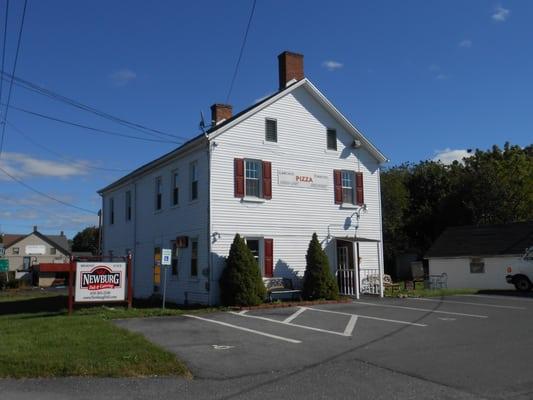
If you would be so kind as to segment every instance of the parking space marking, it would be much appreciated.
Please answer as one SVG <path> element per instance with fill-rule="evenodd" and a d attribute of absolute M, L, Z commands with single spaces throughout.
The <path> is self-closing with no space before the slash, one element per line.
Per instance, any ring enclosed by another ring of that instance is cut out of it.
<path fill-rule="evenodd" d="M 302 313 L 306 310 L 303 308 L 299 308 L 298 310 L 284 320 L 283 322 L 288 323 L 292 321 L 296 318 Z"/>
<path fill-rule="evenodd" d="M 488 318 L 488 316 L 484 315 L 471 314 L 455 312 L 428 309 L 412 307 L 395 305 L 385 304 L 379 304 L 367 302 L 357 301 L 353 301 L 354 304 L 359 304 L 372 306 L 383 307 L 402 309 L 424 312 L 438 313 L 444 314 L 460 316 L 478 318 Z"/>
<path fill-rule="evenodd" d="M 453 297 L 459 297 L 484 298 L 500 300 L 522 301 L 533 301 L 533 297 L 512 296 L 501 295 L 494 294 L 496 295 L 489 295 L 469 294 L 465 294 L 461 295 L 457 295 Z"/>
<path fill-rule="evenodd" d="M 224 322 L 210 319 L 201 317 L 194 315 L 185 314 L 184 316 L 187 317 L 212 323 L 217 324 L 235 329 L 251 333 L 279 340 L 295 344 L 303 343 L 299 340 L 297 340 L 267 333 L 251 329 L 236 325 L 231 324 Z M 234 313 L 237 315 L 246 316 L 245 314 Z"/>
<path fill-rule="evenodd" d="M 254 315 L 245 315 L 230 311 L 229 313 L 243 317 L 257 319 L 274 323 L 301 328 L 314 331 L 331 334 L 339 336 L 351 336 L 349 335 L 345 335 L 344 333 L 318 328 L 287 322 L 273 319 Z"/>
<path fill-rule="evenodd" d="M 348 313 L 336 311 L 305 307 L 306 309 L 315 311 L 335 314 L 342 315 L 346 315 L 350 316 L 355 315 L 359 318 L 375 320 L 400 324 L 415 326 L 423 327 L 427 327 L 427 324 L 417 323 L 405 321 L 389 319 L 370 316 L 363 315 L 359 314 Z"/>
<path fill-rule="evenodd" d="M 344 334 L 346 336 L 351 336 L 356 324 L 358 318 L 357 315 L 352 315 L 345 329 Z"/>
<path fill-rule="evenodd" d="M 521 310 L 525 310 L 528 308 L 514 306 L 500 305 L 484 303 L 468 302 L 448 300 L 433 299 L 423 298 L 409 298 L 409 300 L 413 300 L 431 302 L 458 304 L 478 306 L 491 307 L 495 308 L 510 309 Z"/>

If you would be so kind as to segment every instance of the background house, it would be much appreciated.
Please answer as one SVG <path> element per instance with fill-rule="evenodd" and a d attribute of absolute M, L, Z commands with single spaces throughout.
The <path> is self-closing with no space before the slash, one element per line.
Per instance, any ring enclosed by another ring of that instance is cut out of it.
<path fill-rule="evenodd" d="M 512 289 L 513 287 L 507 283 L 505 278 L 508 273 L 506 268 L 519 260 L 527 247 L 533 246 L 533 221 L 508 224 L 483 226 L 472 226 L 452 227 L 445 230 L 424 256 L 429 262 L 429 275 L 439 275 L 446 272 L 448 279 L 448 288 L 503 289 Z"/>
<path fill-rule="evenodd" d="M 45 235 L 39 232 L 36 225 L 30 234 L 5 234 L 3 237 L 3 242 L 5 254 L 3 258 L 7 259 L 9 263 L 9 271 L 14 271 L 16 279 L 26 278 L 30 278 L 29 274 L 32 267 L 40 263 L 61 263 L 68 262 L 70 255 L 69 244 L 67 238 L 62 231 L 59 235 Z M 43 274 L 39 279 L 39 286 L 50 286 L 56 278 L 54 274 Z"/>

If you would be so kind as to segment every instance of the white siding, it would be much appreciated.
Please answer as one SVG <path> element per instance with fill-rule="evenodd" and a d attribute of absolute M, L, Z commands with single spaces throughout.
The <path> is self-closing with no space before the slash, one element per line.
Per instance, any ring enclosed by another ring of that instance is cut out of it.
<path fill-rule="evenodd" d="M 519 262 L 520 258 L 515 256 L 502 256 L 498 257 L 482 257 L 485 264 L 485 273 L 470 273 L 470 257 L 460 258 L 433 258 L 429 259 L 429 271 L 430 275 L 439 275 L 445 272 L 448 276 L 448 288 L 458 289 L 462 288 L 483 289 L 513 289 L 513 286 L 507 283 L 505 278 L 508 274 L 506 270 L 507 266 L 513 265 Z"/>
<path fill-rule="evenodd" d="M 213 245 L 214 258 L 219 260 L 228 254 L 235 232 L 245 236 L 260 236 L 274 239 L 274 276 L 302 276 L 305 268 L 305 254 L 313 231 L 317 233 L 333 264 L 335 259 L 334 241 L 327 240 L 328 226 L 333 237 L 354 236 L 356 219 L 349 220 L 355 210 L 342 208 L 334 202 L 333 169 L 343 169 L 362 172 L 364 176 L 364 194 L 368 212 L 362 215 L 359 223 L 358 236 L 381 241 L 381 214 L 379 196 L 379 164 L 365 149 L 354 149 L 351 145 L 354 138 L 339 125 L 336 121 L 307 91 L 304 87 L 300 87 L 264 109 L 256 113 L 216 138 L 212 156 L 212 231 L 220 235 Z M 234 197 L 234 179 L 233 158 L 252 158 L 272 162 L 272 199 L 261 203 L 248 203 Z M 326 190 L 278 185 L 278 169 L 293 170 L 327 175 L 329 184 Z M 361 243 L 360 248 L 364 268 L 377 268 L 381 249 L 376 243 Z M 277 118 L 278 134 L 278 143 L 265 142 L 265 118 Z M 337 151 L 326 150 L 326 128 L 336 128 L 338 141 Z M 217 280 L 223 265 L 215 263 L 213 279 Z"/>
<path fill-rule="evenodd" d="M 167 300 L 182 303 L 186 300 L 190 303 L 207 303 L 206 277 L 201 272 L 207 269 L 208 250 L 207 235 L 208 186 L 207 181 L 207 149 L 204 147 L 157 168 L 127 184 L 103 195 L 103 225 L 104 229 L 103 250 L 106 256 L 110 250 L 117 256 L 123 256 L 128 248 L 133 251 L 134 273 L 134 296 L 144 298 L 153 294 L 154 247 L 170 248 L 171 241 L 182 235 L 199 239 L 198 279 L 190 278 L 190 239 L 189 248 L 181 249 L 177 279 L 169 279 L 167 290 Z M 190 201 L 189 167 L 192 161 L 198 161 L 199 187 L 199 198 L 195 201 Z M 179 205 L 174 207 L 171 202 L 172 172 L 177 169 L 179 173 Z M 162 177 L 162 210 L 155 211 L 155 178 Z M 128 189 L 132 194 L 133 213 L 131 221 L 126 221 L 125 198 Z M 112 196 L 115 200 L 115 223 L 111 226 L 109 216 L 109 200 Z M 172 277 L 169 270 L 168 277 Z"/>

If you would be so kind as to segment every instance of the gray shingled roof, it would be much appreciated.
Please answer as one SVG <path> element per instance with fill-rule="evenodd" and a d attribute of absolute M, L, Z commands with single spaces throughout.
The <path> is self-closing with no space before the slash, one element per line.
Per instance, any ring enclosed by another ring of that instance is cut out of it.
<path fill-rule="evenodd" d="M 427 252 L 424 258 L 471 256 L 512 255 L 524 254 L 524 249 L 533 245 L 533 221 L 496 225 L 451 227 L 446 229 Z"/>

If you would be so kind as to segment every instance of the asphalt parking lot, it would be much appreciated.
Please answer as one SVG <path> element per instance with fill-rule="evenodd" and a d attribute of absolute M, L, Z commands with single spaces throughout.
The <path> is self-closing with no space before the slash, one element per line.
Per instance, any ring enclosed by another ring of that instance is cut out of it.
<path fill-rule="evenodd" d="M 367 298 L 344 304 L 193 315 L 175 318 L 159 318 L 120 321 L 118 325 L 143 334 L 153 341 L 174 352 L 188 364 L 197 379 L 234 379 L 244 376 L 268 374 L 275 372 L 293 373 L 308 368 L 320 369 L 322 365 L 340 363 L 344 368 L 319 385 L 353 384 L 352 393 L 356 393 L 358 383 L 364 378 L 357 373 L 356 364 L 361 363 L 395 374 L 428 382 L 468 395 L 484 398 L 533 398 L 533 298 L 475 295 L 433 299 L 385 299 Z M 386 390 L 386 378 L 383 385 L 375 385 L 376 392 Z M 350 360 L 354 361 L 354 369 L 350 365 Z"/>
<path fill-rule="evenodd" d="M 115 323 L 125 328 L 142 334 L 154 342 L 173 352 L 190 366 L 194 380 L 167 378 L 118 380 L 73 378 L 60 380 L 31 380 L 24 382 L 0 382 L 0 387 L 7 398 L 100 398 L 133 399 L 141 398 L 248 399 L 280 398 L 293 399 L 345 399 L 533 399 L 533 298 L 480 295 L 422 299 L 379 299 L 370 297 L 349 303 L 235 312 L 223 312 L 175 317 L 121 320 Z M 98 386 L 97 397 L 92 389 Z"/>

